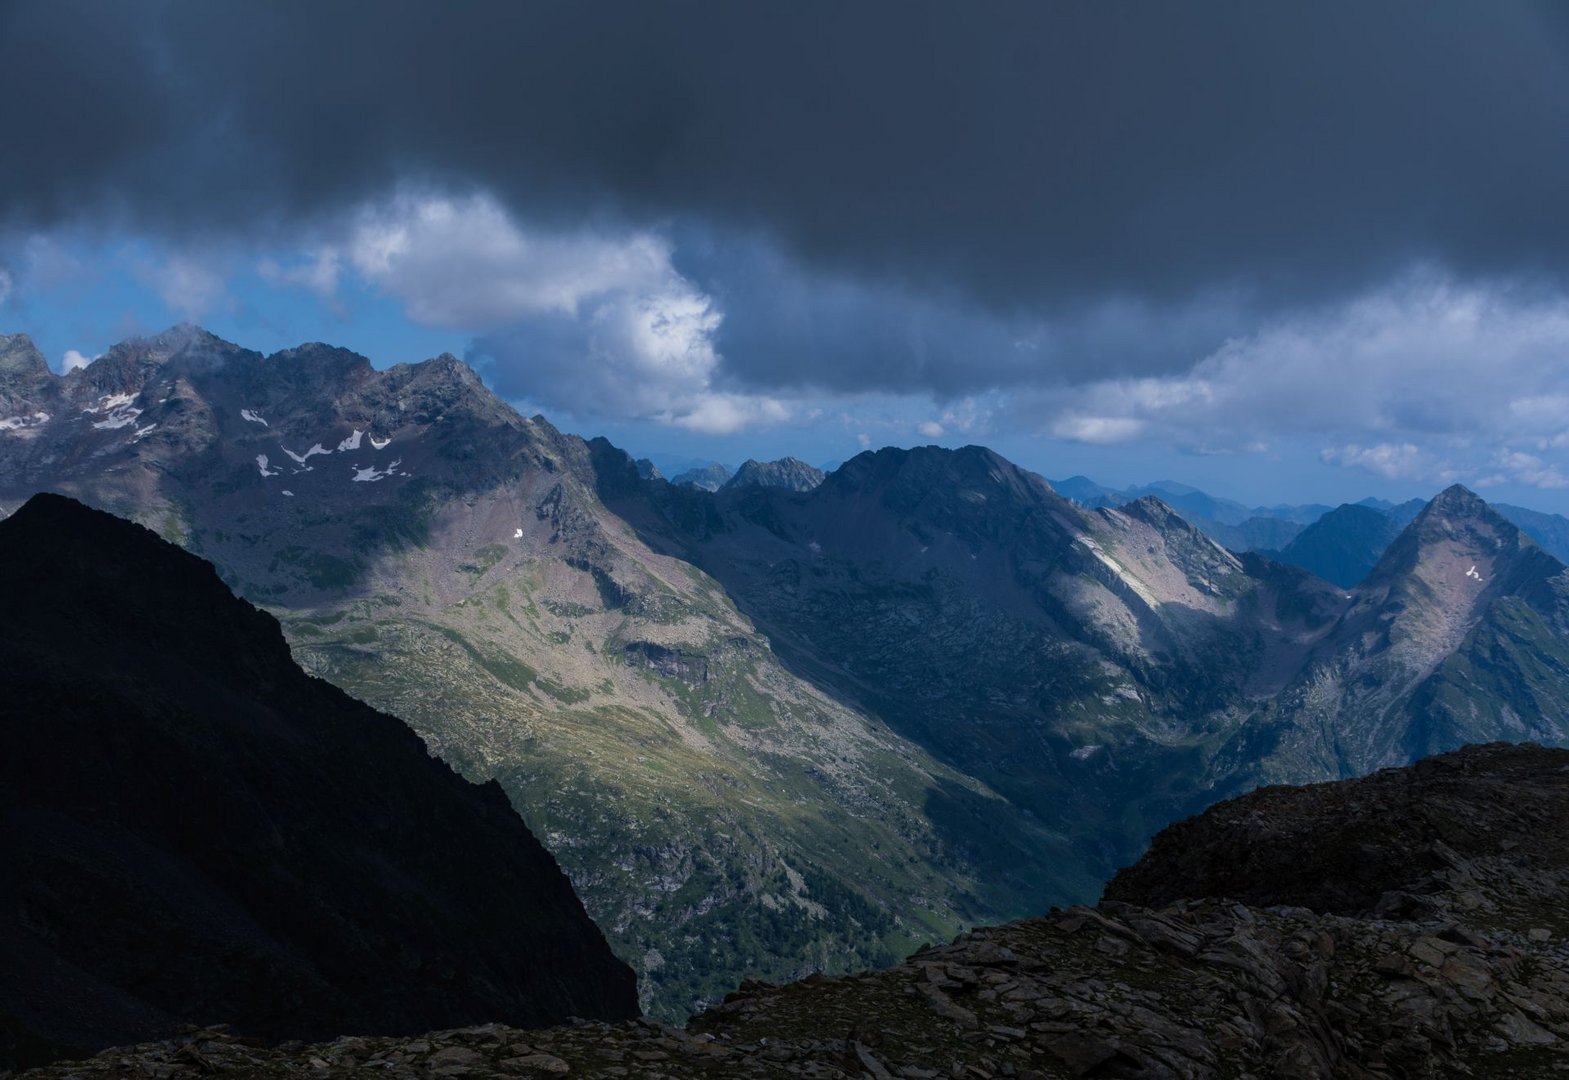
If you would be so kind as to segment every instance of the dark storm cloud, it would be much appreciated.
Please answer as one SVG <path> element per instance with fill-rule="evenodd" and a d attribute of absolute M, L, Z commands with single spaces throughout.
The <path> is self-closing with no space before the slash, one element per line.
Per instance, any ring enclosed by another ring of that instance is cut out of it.
<path fill-rule="evenodd" d="M 44 224 L 91 213 L 175 234 L 293 228 L 384 193 L 401 180 L 489 190 L 532 223 L 681 223 L 765 238 L 809 270 L 983 308 L 1005 325 L 1093 303 L 1168 306 L 1243 287 L 1261 308 L 1348 293 L 1424 258 L 1466 274 L 1561 273 L 1569 247 L 1569 59 L 1563 18 L 1550 7 L 1516 3 L 1123 4 L 729 3 L 101 3 L 70 0 L 0 2 L 0 101 L 7 102 L 0 214 L 12 224 Z M 920 350 L 897 352 L 910 337 L 890 319 L 890 381 L 919 380 Z M 728 313 L 726 331 L 740 344 L 765 332 Z M 777 348 L 764 364 L 789 363 Z"/>

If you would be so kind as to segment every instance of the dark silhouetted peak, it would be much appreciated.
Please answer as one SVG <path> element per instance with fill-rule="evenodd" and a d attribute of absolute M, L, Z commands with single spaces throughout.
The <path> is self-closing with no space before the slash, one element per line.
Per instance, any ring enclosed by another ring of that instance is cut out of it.
<path fill-rule="evenodd" d="M 1005 495 L 1030 499 L 1045 495 L 1061 500 L 1043 479 L 1023 469 L 985 447 L 971 445 L 955 449 L 927 446 L 904 449 L 890 447 L 861 453 L 830 475 L 831 487 L 841 491 L 880 490 L 899 499 L 937 497 L 966 491 L 972 503 L 978 495 L 984 500 Z"/>
<path fill-rule="evenodd" d="M 149 530 L 60 495 L 45 493 L 33 497 L 4 522 L 0 548 L 5 554 L 0 566 L 0 590 L 16 603 L 29 592 L 43 592 L 26 617 L 40 636 L 88 633 L 128 637 L 181 656 L 184 662 L 233 678 L 271 683 L 280 668 L 293 669 L 291 657 L 275 619 L 233 595 L 218 577 L 211 564 L 167 542 Z M 90 610 L 92 618 L 78 627 L 77 618 Z"/>
<path fill-rule="evenodd" d="M 350 350 L 321 343 L 308 343 L 274 353 L 266 359 L 266 368 L 269 376 L 282 379 L 291 383 L 315 386 L 330 386 L 370 375 L 374 369 L 368 359 Z"/>
<path fill-rule="evenodd" d="M 58 1054 L 173 1035 L 189 1024 L 224 1023 L 265 1038 L 328 1038 L 340 1034 L 405 1033 L 491 1021 L 533 1026 L 579 1016 L 615 1019 L 636 1015 L 634 976 L 611 953 L 552 858 L 531 835 L 496 784 L 472 785 L 432 758 L 411 730 L 295 667 L 275 619 L 229 594 L 210 565 L 132 524 L 55 495 L 38 495 L 0 525 L 0 654 L 6 657 L 6 706 L 0 718 L 0 1051 Z"/>
<path fill-rule="evenodd" d="M 737 489 L 751 487 L 776 488 L 799 492 L 811 491 L 823 482 L 825 475 L 822 471 L 794 457 L 788 457 L 764 463 L 749 458 L 723 486 L 728 489 Z"/>
<path fill-rule="evenodd" d="M 1385 511 L 1368 506 L 1347 504 L 1330 511 L 1299 534 L 1278 553 L 1279 560 L 1305 569 L 1343 588 L 1351 588 L 1366 578 L 1400 532 L 1400 525 Z"/>
<path fill-rule="evenodd" d="M 46 359 L 29 336 L 25 334 L 0 335 L 0 389 L 6 382 L 15 381 L 29 382 L 50 373 Z"/>
<path fill-rule="evenodd" d="M 859 454 L 827 477 L 812 496 L 817 507 L 875 506 L 910 529 L 911 537 L 936 536 L 935 530 L 949 532 L 974 552 L 978 545 L 992 543 L 1010 546 L 1017 551 L 1058 551 L 1066 541 L 1065 523 L 1071 532 L 1084 513 L 1052 490 L 1043 478 L 1014 464 L 987 448 L 972 445 L 956 449 L 926 446 L 907 449 L 889 448 Z"/>
<path fill-rule="evenodd" d="M 644 485 L 645 479 L 637 462 L 630 454 L 618 447 L 602 436 L 597 436 L 587 442 L 588 455 L 594 474 L 595 486 L 602 497 L 610 498 L 636 491 Z"/>
<path fill-rule="evenodd" d="M 644 480 L 657 480 L 664 479 L 663 475 L 651 459 L 643 458 L 634 462 L 637 473 Z"/>
<path fill-rule="evenodd" d="M 691 487 L 713 492 L 723 487 L 733 474 L 727 466 L 717 463 L 710 465 L 689 469 L 672 477 L 671 484 L 678 486 Z"/>

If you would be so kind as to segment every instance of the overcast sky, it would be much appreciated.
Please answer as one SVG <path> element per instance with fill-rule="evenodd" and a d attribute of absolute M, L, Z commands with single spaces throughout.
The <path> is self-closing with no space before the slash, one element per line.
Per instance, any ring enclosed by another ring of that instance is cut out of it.
<path fill-rule="evenodd" d="M 454 351 L 518 406 L 634 451 L 727 461 L 789 453 L 819 463 L 880 445 L 984 443 L 1053 478 L 1081 472 L 1113 485 L 1173 478 L 1254 503 L 1409 496 L 1461 480 L 1497 500 L 1569 510 L 1569 7 L 1513 2 L 1123 3 L 693 3 L 135 2 L 0 0 L 0 100 L 6 103 L 0 187 L 0 331 L 32 333 L 58 368 L 84 362 L 122 337 L 188 319 L 258 350 L 322 339 L 364 352 L 379 366 Z"/>

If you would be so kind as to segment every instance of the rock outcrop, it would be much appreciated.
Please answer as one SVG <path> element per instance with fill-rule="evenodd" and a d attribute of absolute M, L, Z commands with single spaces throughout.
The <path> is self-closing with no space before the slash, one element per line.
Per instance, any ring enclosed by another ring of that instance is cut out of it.
<path fill-rule="evenodd" d="M 0 525 L 0 650 L 4 703 L 0 716 L 0 1068 L 175 1033 L 192 1023 L 228 1022 L 250 1037 L 317 1039 L 348 1031 L 401 1035 L 487 1019 L 534 1027 L 575 1016 L 621 1019 L 637 1015 L 634 976 L 611 952 L 557 865 L 514 812 L 497 784 L 472 785 L 429 756 L 413 731 L 296 668 L 275 619 L 230 594 L 210 565 L 137 526 L 59 496 L 38 495 Z"/>
<path fill-rule="evenodd" d="M 459 1076 L 988 1078 L 1343 1078 L 1561 1075 L 1569 1059 L 1569 920 L 1564 916 L 1569 855 L 1569 752 L 1497 745 L 1474 747 L 1360 781 L 1257 792 L 1164 831 L 1147 858 L 1114 881 L 1104 902 L 966 935 L 887 970 L 838 979 L 815 977 L 781 987 L 751 982 L 679 1031 L 651 1023 L 583 1024 L 527 1033 L 492 1025 L 401 1039 L 346 1038 L 327 1044 L 263 1051 L 212 1029 L 37 1074 L 38 1079 L 108 1075 L 196 1076 L 199 1071 L 394 1077 Z"/>
<path fill-rule="evenodd" d="M 823 482 L 825 475 L 823 471 L 793 457 L 787 457 L 774 461 L 764 463 L 749 458 L 722 487 L 731 490 L 751 487 L 775 488 L 798 492 L 812 491 Z"/>

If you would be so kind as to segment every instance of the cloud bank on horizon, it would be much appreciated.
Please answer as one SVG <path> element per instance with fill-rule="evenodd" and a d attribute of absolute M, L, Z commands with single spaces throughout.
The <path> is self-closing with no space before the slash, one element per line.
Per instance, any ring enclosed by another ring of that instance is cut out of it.
<path fill-rule="evenodd" d="M 983 4 L 470 3 L 451 10 L 405 0 L 287 5 L 159 0 L 110 6 L 80 0 L 0 2 L 0 95 L 10 103 L 7 167 L 0 171 L 0 314 L 13 323 L 66 308 L 88 277 L 118 276 L 181 319 L 296 309 L 293 321 L 328 337 L 334 317 L 453 337 L 504 396 L 622 431 L 697 436 L 974 440 L 1047 445 L 1111 463 L 1176 451 L 1257 474 L 1349 468 L 1385 484 L 1464 482 L 1545 491 L 1569 487 L 1569 203 L 1569 13 L 1553 3 L 1339 2 L 1291 8 L 1227 0 L 1191 5 Z M 109 343 L 74 340 L 71 364 Z"/>

